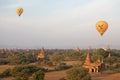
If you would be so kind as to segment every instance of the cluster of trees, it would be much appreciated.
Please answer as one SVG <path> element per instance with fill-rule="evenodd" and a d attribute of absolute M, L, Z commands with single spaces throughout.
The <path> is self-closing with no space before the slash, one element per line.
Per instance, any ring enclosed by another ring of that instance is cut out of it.
<path fill-rule="evenodd" d="M 67 78 L 66 76 L 67 80 L 91 80 L 91 77 L 89 73 L 87 72 L 89 71 L 79 66 L 76 66 L 67 71 Z"/>
<path fill-rule="evenodd" d="M 86 55 L 86 54 L 88 51 L 87 49 L 82 49 L 84 50 L 77 51 L 73 49 L 45 49 L 45 52 L 46 56 L 44 60 L 40 61 L 37 60 L 36 58 L 37 56 L 40 52 L 40 50 L 38 50 L 32 49 L 27 51 L 23 49 L 19 49 L 17 50 L 16 50 L 12 51 L 14 50 L 8 51 L 10 50 L 4 50 L 0 51 L 0 65 L 5 64 L 26 64 L 34 62 L 38 62 L 45 64 L 43 65 L 53 66 L 57 66 L 61 64 L 63 62 L 61 61 L 70 60 L 81 60 L 79 61 L 84 62 Z M 106 63 L 111 65 L 112 64 L 115 62 L 118 63 L 117 65 L 119 64 L 120 60 L 119 58 L 120 56 L 120 50 L 116 50 L 112 49 L 113 50 L 105 51 L 104 49 L 100 48 L 101 49 L 93 49 L 89 50 L 89 54 L 90 53 L 92 61 L 96 61 L 99 58 L 103 58 L 105 62 Z M 109 53 L 111 54 L 111 58 L 108 58 Z M 33 53 L 34 51 L 34 55 Z"/>
<path fill-rule="evenodd" d="M 43 71 L 39 70 L 40 71 L 35 72 L 33 78 L 35 80 L 44 80 L 45 74 Z"/>
<path fill-rule="evenodd" d="M 29 63 L 37 61 L 36 58 L 40 51 L 41 50 L 35 50 L 33 49 L 32 51 L 32 49 L 28 51 L 20 49 L 13 51 L 7 51 L 9 50 L 5 51 L 5 50 L 1 52 L 0 50 L 0 58 L 4 58 L 4 60 L 0 60 L 0 64 L 4 64 L 1 62 L 6 61 L 7 61 L 7 60 L 11 62 L 8 63 L 12 64 L 19 63 L 17 64 L 25 63 Z M 59 58 L 58 62 L 65 60 L 79 60 L 84 61 L 86 54 L 84 54 L 88 51 L 87 50 L 83 50 L 77 51 L 73 49 L 49 49 L 51 50 L 47 49 L 45 50 L 46 56 L 47 61 L 48 59 L 51 60 L 49 59 L 53 60 L 50 58 L 54 58 L 55 59 L 58 55 L 59 57 L 57 58 Z M 19 60 L 18 62 L 14 62 L 13 58 L 14 59 Z M 56 57 L 51 57 L 51 56 L 55 56 Z M 34 55 L 32 54 L 34 51 Z M 7 62 L 4 63 L 6 64 L 9 62 L 5 63 Z M 56 62 L 53 63 L 56 64 Z M 5 59 L 6 57 L 6 60 Z M 9 60 L 8 59 L 9 57 Z M 23 60 L 20 60 L 21 59 Z"/>
<path fill-rule="evenodd" d="M 92 58 L 92 61 L 95 61 L 99 58 L 103 58 L 104 59 L 104 63 L 105 63 L 107 71 L 108 70 L 109 70 L 113 69 L 111 70 L 120 68 L 120 57 L 119 59 L 120 55 L 120 50 L 113 50 L 115 49 L 105 51 L 104 49 L 100 48 L 101 49 L 97 49 L 96 52 L 95 52 L 91 54 Z M 109 57 L 109 55 L 110 55 L 110 56 Z"/>
<path fill-rule="evenodd" d="M 67 74 L 66 77 L 63 77 L 58 80 L 91 80 L 91 76 L 88 71 L 88 70 L 80 66 L 75 66 L 73 67 L 65 73 Z"/>
<path fill-rule="evenodd" d="M 40 50 L 31 49 L 27 51 L 23 49 L 20 49 L 16 50 L 10 50 L 12 51 L 7 50 L 3 50 L 1 51 L 0 49 L 0 64 L 23 64 L 30 63 L 38 61 L 36 58 L 37 56 L 40 52 Z M 60 63 L 65 60 L 79 60 L 84 62 L 86 55 L 86 53 L 89 51 L 86 49 L 82 49 L 84 50 L 77 51 L 73 49 L 45 49 L 45 53 L 46 55 L 45 59 L 46 61 L 50 61 L 50 62 L 46 62 L 51 65 L 51 63 L 52 61 L 53 65 L 58 65 L 58 63 Z M 109 53 L 111 54 L 111 58 L 115 58 L 117 59 L 115 61 L 119 62 L 120 52 L 120 50 L 116 50 L 112 49 L 113 50 L 105 51 L 104 49 L 100 48 L 101 49 L 93 49 L 89 50 L 91 56 L 93 61 L 94 61 L 99 57 L 103 57 L 105 59 L 109 58 L 107 57 Z M 34 51 L 34 55 L 33 53 Z M 106 59 L 105 61 L 107 61 Z"/>
<path fill-rule="evenodd" d="M 30 54 L 32 53 L 28 53 L 26 54 L 17 54 L 13 55 L 15 56 L 11 55 L 5 58 L 0 58 L 0 65 L 7 64 L 26 64 L 31 63 L 36 61 L 34 57 L 32 57 L 34 56 Z"/>
<path fill-rule="evenodd" d="M 9 77 L 11 76 L 15 78 L 15 80 L 29 80 L 29 77 L 33 75 L 33 79 L 36 80 L 40 80 L 36 78 L 40 76 L 37 75 L 41 74 L 44 79 L 44 75 L 42 75 L 42 73 L 45 74 L 43 73 L 47 71 L 47 70 L 43 68 L 38 67 L 31 65 L 28 66 L 19 66 L 15 67 L 12 69 L 7 69 L 1 73 L 0 74 L 0 78 Z M 43 80 L 42 78 L 41 80 Z M 41 76 L 40 77 L 41 79 Z"/>
<path fill-rule="evenodd" d="M 10 76 L 14 77 L 14 80 L 29 80 L 31 75 L 33 77 L 30 79 L 35 80 L 44 80 L 45 76 L 45 72 L 47 72 L 47 70 L 43 68 L 38 67 L 31 65 L 29 66 L 21 66 L 15 67 L 12 69 L 6 69 L 4 72 L 0 73 L 0 77 L 1 79 L 5 77 L 10 77 Z M 74 66 L 74 67 L 67 71 L 66 73 L 67 75 L 65 79 L 65 77 L 58 79 L 61 80 L 91 80 L 91 77 L 89 73 L 87 72 L 89 71 L 79 66 Z"/>

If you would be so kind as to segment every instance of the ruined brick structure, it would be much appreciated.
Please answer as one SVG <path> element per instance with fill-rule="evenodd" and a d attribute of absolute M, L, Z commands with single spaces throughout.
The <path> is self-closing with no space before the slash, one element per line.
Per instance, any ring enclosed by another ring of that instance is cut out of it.
<path fill-rule="evenodd" d="M 45 52 L 43 47 L 37 57 L 37 59 L 44 59 L 45 57 Z"/>
<path fill-rule="evenodd" d="M 86 59 L 83 65 L 83 67 L 88 69 L 89 72 L 99 72 L 106 67 L 105 66 L 103 59 L 99 60 L 101 59 L 99 57 L 98 60 L 92 63 L 91 60 L 89 52 L 86 57 Z"/>

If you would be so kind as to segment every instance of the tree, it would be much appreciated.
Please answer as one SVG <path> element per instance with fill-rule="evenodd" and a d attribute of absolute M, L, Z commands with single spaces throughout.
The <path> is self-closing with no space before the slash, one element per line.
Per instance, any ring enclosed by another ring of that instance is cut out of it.
<path fill-rule="evenodd" d="M 0 74 L 0 78 L 8 77 L 11 76 L 11 69 L 7 69 L 1 73 Z"/>
<path fill-rule="evenodd" d="M 54 54 L 50 56 L 50 60 L 52 61 L 55 66 L 59 65 L 61 62 L 63 58 L 62 57 L 62 56 L 57 53 L 54 53 Z"/>
<path fill-rule="evenodd" d="M 114 65 L 112 64 L 117 63 L 117 57 L 113 56 L 109 58 L 106 58 L 106 63 L 110 64 L 108 65 Z"/>
<path fill-rule="evenodd" d="M 74 67 L 68 71 L 67 72 L 67 79 L 70 80 L 91 80 L 91 77 L 89 73 L 87 72 L 89 71 L 81 67 Z"/>
<path fill-rule="evenodd" d="M 108 52 L 101 48 L 97 50 L 97 55 L 101 56 L 102 57 L 107 57 L 108 56 Z"/>
<path fill-rule="evenodd" d="M 28 60 L 27 59 L 23 54 L 17 54 L 13 56 L 9 56 L 8 58 L 10 62 L 10 64 L 23 64 L 27 63 Z"/>
<path fill-rule="evenodd" d="M 40 70 L 36 72 L 35 73 L 33 77 L 34 80 L 44 80 L 45 73 L 42 71 Z"/>
<path fill-rule="evenodd" d="M 26 53 L 25 55 L 26 59 L 30 62 L 34 62 L 35 60 L 35 55 L 34 55 L 31 53 Z"/>

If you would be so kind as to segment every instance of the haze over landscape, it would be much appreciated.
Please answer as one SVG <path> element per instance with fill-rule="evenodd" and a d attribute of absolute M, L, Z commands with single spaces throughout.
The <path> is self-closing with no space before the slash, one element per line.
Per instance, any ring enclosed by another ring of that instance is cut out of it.
<path fill-rule="evenodd" d="M 84 48 L 88 48 L 88 46 L 92 46 L 94 48 L 98 48 L 102 46 L 106 46 L 108 45 L 112 48 L 116 48 L 120 49 L 120 39 L 119 34 L 120 36 L 120 21 L 120 11 L 119 7 L 120 3 L 120 0 L 0 0 L 0 48 L 38 48 L 42 47 L 49 48 L 77 48 L 75 47 Z M 96 22 L 100 20 L 105 20 L 108 24 L 108 29 L 103 36 L 100 36 L 95 27 Z M 14 10 L 18 7 L 22 7 L 24 10 L 23 14 L 19 17 L 18 16 Z"/>

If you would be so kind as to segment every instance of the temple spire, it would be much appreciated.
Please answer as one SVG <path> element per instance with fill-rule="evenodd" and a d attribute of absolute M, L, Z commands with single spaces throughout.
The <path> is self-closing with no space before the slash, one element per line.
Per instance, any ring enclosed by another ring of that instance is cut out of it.
<path fill-rule="evenodd" d="M 86 58 L 84 65 L 90 65 L 91 63 L 90 54 L 88 52 Z"/>
<path fill-rule="evenodd" d="M 37 59 L 44 59 L 45 57 L 45 53 L 44 48 L 41 48 L 41 50 L 37 57 Z"/>
<path fill-rule="evenodd" d="M 112 57 L 111 56 L 110 52 L 108 55 L 108 58 Z"/>

